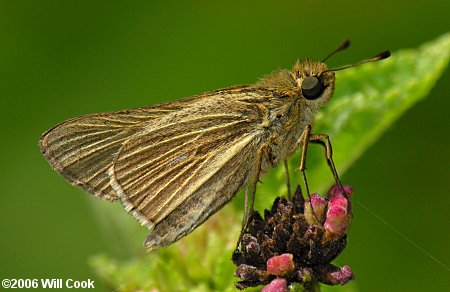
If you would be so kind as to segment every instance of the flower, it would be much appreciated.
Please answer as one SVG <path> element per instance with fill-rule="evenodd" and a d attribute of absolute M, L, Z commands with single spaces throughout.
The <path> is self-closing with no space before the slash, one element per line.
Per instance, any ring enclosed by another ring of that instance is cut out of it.
<path fill-rule="evenodd" d="M 283 276 L 290 273 L 294 271 L 295 267 L 295 265 L 293 261 L 293 255 L 288 253 L 277 256 L 274 256 L 270 258 L 267 262 L 267 272 L 271 275 L 279 276 Z"/>
<path fill-rule="evenodd" d="M 233 255 L 233 262 L 238 266 L 235 275 L 241 279 L 235 286 L 240 289 L 261 285 L 267 285 L 264 291 L 287 291 L 288 284 L 301 283 L 306 289 L 313 287 L 319 282 L 330 285 L 343 285 L 355 277 L 349 267 L 338 268 L 330 263 L 342 252 L 347 242 L 347 233 L 351 219 L 351 204 L 350 200 L 353 190 L 350 186 L 342 187 L 335 185 L 327 193 L 326 198 L 321 197 L 317 194 L 312 194 L 308 200 L 304 199 L 298 186 L 292 201 L 290 201 L 283 197 L 276 198 L 271 210 L 264 210 L 264 218 L 257 212 L 253 213 L 246 229 L 239 244 Z"/>
<path fill-rule="evenodd" d="M 351 215 L 348 213 L 352 212 L 347 199 L 343 193 L 338 193 L 329 199 L 328 208 L 325 221 L 324 226 L 329 235 L 334 234 L 340 235 L 346 233 L 350 223 Z"/>
<path fill-rule="evenodd" d="M 273 280 L 260 291 L 263 292 L 283 292 L 287 291 L 287 282 L 285 279 L 281 278 L 277 278 Z"/>

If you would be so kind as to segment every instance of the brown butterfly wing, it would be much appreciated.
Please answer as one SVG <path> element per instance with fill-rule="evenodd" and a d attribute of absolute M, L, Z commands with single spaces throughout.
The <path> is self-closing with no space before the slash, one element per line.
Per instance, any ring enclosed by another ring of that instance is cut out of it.
<path fill-rule="evenodd" d="M 117 195 L 111 187 L 107 173 L 120 148 L 131 136 L 143 130 L 145 126 L 152 121 L 173 111 L 177 111 L 196 97 L 179 101 L 135 109 L 104 113 L 87 115 L 68 120 L 54 127 L 43 134 L 39 142 L 40 149 L 53 168 L 72 184 L 79 186 L 88 192 L 101 198 L 113 201 L 117 199 Z"/>
<path fill-rule="evenodd" d="M 122 146 L 110 172 L 112 185 L 127 210 L 152 231 L 146 242 L 148 249 L 169 245 L 191 231 L 219 209 L 234 196 L 247 179 L 255 165 L 258 151 L 264 141 L 263 130 L 260 126 L 264 117 L 264 110 L 252 98 L 250 103 L 248 94 L 228 92 L 223 94 L 216 94 L 213 99 L 203 99 L 190 107 L 167 115 L 149 124 L 144 131 L 137 133 Z"/>

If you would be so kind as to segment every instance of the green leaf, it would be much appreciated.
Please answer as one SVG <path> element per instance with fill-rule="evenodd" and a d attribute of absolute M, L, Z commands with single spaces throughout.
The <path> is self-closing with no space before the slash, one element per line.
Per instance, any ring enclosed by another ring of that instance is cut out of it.
<path fill-rule="evenodd" d="M 339 72 L 337 76 L 335 95 L 318 117 L 314 133 L 328 133 L 333 141 L 334 159 L 340 175 L 403 113 L 416 102 L 427 95 L 448 64 L 450 56 L 450 33 L 439 38 L 416 49 L 395 52 L 390 59 Z M 98 256 L 92 259 L 91 263 L 101 278 L 114 289 L 122 291 L 175 291 L 235 291 L 233 273 L 235 269 L 231 261 L 231 256 L 239 232 L 241 215 L 236 210 L 242 209 L 242 195 L 236 202 L 226 207 L 186 238 L 172 246 L 146 255 L 141 255 L 124 262 L 118 261 L 107 256 Z M 308 174 L 311 190 L 323 192 L 334 181 L 322 153 L 310 151 L 307 158 Z M 272 198 L 286 193 L 284 179 L 284 168 L 280 166 L 264 179 L 258 190 L 257 203 L 260 210 L 269 207 Z M 355 283 L 336 289 L 340 291 L 357 291 Z M 290 162 L 292 170 L 299 165 L 299 153 Z M 291 171 L 291 178 L 298 177 L 300 173 Z M 326 291 L 336 291 L 334 287 L 326 287 Z M 259 287 L 245 291 L 260 291 Z M 143 240 L 133 237 L 128 240 Z M 128 229 L 122 225 L 121 230 Z M 109 236 L 113 241 L 115 236 Z"/>

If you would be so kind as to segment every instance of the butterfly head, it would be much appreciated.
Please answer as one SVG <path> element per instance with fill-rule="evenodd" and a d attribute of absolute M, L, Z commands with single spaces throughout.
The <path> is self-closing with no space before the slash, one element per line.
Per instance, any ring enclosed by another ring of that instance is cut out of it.
<path fill-rule="evenodd" d="M 388 51 L 385 51 L 371 58 L 349 65 L 341 67 L 329 69 L 327 65 L 324 62 L 331 56 L 340 51 L 344 50 L 350 46 L 350 40 L 346 40 L 336 48 L 321 61 L 316 61 L 308 59 L 303 60 L 296 63 L 291 71 L 291 75 L 294 80 L 299 90 L 299 93 L 309 108 L 319 108 L 330 99 L 334 92 L 335 78 L 335 71 L 351 68 L 362 64 L 382 60 L 387 58 L 392 54 Z"/>
<path fill-rule="evenodd" d="M 299 90 L 300 95 L 307 105 L 314 108 L 319 107 L 328 101 L 331 97 L 333 95 L 335 82 L 335 73 L 329 70 L 326 64 L 324 63 L 308 59 L 305 59 L 297 62 L 294 66 L 291 73 Z"/>

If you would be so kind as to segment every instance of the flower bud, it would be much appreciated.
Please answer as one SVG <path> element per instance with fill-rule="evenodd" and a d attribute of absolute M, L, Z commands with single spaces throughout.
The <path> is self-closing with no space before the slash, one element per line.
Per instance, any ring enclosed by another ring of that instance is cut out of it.
<path fill-rule="evenodd" d="M 354 275 L 352 271 L 349 266 L 345 265 L 347 266 L 342 267 L 339 271 L 332 273 L 331 272 L 331 277 L 335 279 L 338 283 L 342 285 L 348 282 L 353 279 L 354 279 Z"/>
<path fill-rule="evenodd" d="M 247 252 L 247 253 L 257 255 L 260 253 L 260 247 L 258 243 L 256 238 L 250 235 L 245 234 L 243 238 L 243 242 L 245 243 L 245 248 Z"/>
<path fill-rule="evenodd" d="M 287 283 L 286 279 L 281 278 L 277 278 L 273 280 L 260 291 L 263 292 L 286 292 L 287 290 Z"/>
<path fill-rule="evenodd" d="M 341 187 L 339 185 L 335 184 L 328 190 L 327 194 L 327 198 L 333 198 L 335 195 L 340 194 L 344 195 L 344 197 L 349 198 L 351 198 L 353 193 L 353 187 L 349 186 L 350 185 L 345 185 Z"/>
<path fill-rule="evenodd" d="M 304 204 L 304 214 L 307 221 L 310 225 L 322 223 L 326 207 L 326 200 L 317 194 L 315 193 L 310 196 L 310 201 L 306 201 Z"/>
<path fill-rule="evenodd" d="M 246 281 L 261 281 L 266 279 L 268 275 L 265 271 L 262 271 L 253 266 L 245 264 L 241 264 L 237 269 L 235 272 L 235 276 L 240 278 Z"/>
<path fill-rule="evenodd" d="M 272 275 L 280 276 L 284 276 L 294 271 L 295 267 L 295 265 L 293 259 L 293 255 L 289 253 L 287 253 L 280 255 L 271 257 L 267 262 L 267 272 Z"/>
<path fill-rule="evenodd" d="M 325 229 L 326 229 L 327 233 L 331 234 L 342 235 L 346 233 L 351 219 L 351 215 L 348 211 L 348 200 L 344 195 L 342 191 L 340 192 L 335 192 L 328 203 L 328 208 L 326 218 L 324 225 Z"/>
<path fill-rule="evenodd" d="M 301 268 L 297 273 L 296 275 L 298 280 L 302 283 L 306 283 L 312 281 L 314 278 L 313 274 L 313 270 L 310 268 Z"/>
<path fill-rule="evenodd" d="M 330 285 L 343 285 L 350 281 L 354 279 L 355 277 L 352 271 L 349 266 L 345 266 L 342 268 L 340 268 L 331 264 L 327 264 L 322 266 L 316 267 L 316 274 L 321 282 Z"/>

